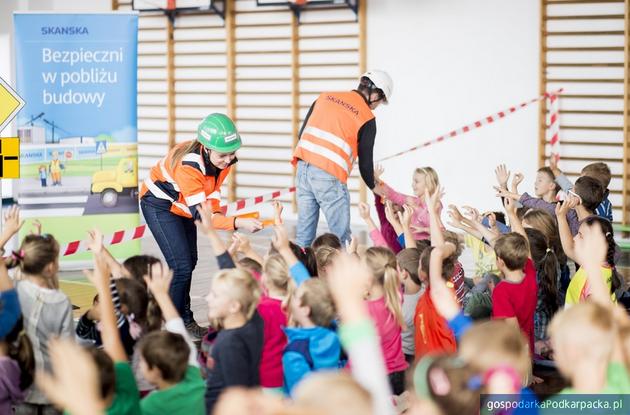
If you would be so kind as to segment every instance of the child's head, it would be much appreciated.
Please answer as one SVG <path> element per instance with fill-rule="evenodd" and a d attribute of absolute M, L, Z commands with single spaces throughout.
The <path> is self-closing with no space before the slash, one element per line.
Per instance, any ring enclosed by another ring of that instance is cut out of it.
<path fill-rule="evenodd" d="M 126 259 L 122 264 L 122 272 L 125 277 L 138 281 L 144 285 L 145 285 L 144 277 L 150 274 L 150 270 L 153 265 L 162 262 L 157 258 L 150 255 L 136 255 Z"/>
<path fill-rule="evenodd" d="M 604 236 L 606 240 L 608 247 L 607 253 L 605 258 L 598 258 L 602 263 L 606 263 L 608 267 L 612 268 L 612 272 L 611 293 L 614 293 L 622 284 L 622 278 L 616 270 L 615 259 L 615 254 L 617 249 L 617 245 L 614 238 L 614 231 L 611 222 L 606 219 L 596 215 L 592 215 L 583 220 L 580 225 L 578 232 L 574 237 L 575 241 L 582 238 L 586 227 L 599 229 Z"/>
<path fill-rule="evenodd" d="M 138 346 L 141 354 L 140 367 L 142 373 L 146 380 L 152 384 L 157 385 L 164 382 L 172 385 L 180 382 L 184 378 L 188 365 L 190 350 L 189 346 L 181 335 L 166 331 L 157 331 L 148 334 L 142 338 Z"/>
<path fill-rule="evenodd" d="M 429 246 L 422 252 L 420 256 L 419 269 L 419 279 L 425 284 L 429 284 L 429 279 L 430 259 L 431 253 L 434 247 Z M 442 267 L 442 280 L 449 281 L 453 274 L 455 269 L 455 260 L 453 254 L 447 258 L 443 260 Z"/>
<path fill-rule="evenodd" d="M 8 266 L 11 267 L 19 266 L 21 272 L 28 275 L 37 276 L 49 280 L 51 287 L 56 288 L 58 285 L 57 274 L 59 267 L 59 244 L 51 234 L 39 235 L 29 234 L 24 238 L 18 251 L 14 252 L 11 260 Z"/>
<path fill-rule="evenodd" d="M 493 320 L 475 324 L 463 335 L 459 345 L 459 356 L 465 361 L 476 371 L 484 373 L 498 366 L 508 366 L 516 370 L 525 386 L 531 371 L 531 360 L 528 342 L 518 327 L 514 324 L 505 320 Z"/>
<path fill-rule="evenodd" d="M 268 292 L 273 292 L 285 296 L 289 294 L 290 289 L 290 285 L 292 281 L 289 271 L 288 265 L 281 255 L 275 254 L 268 257 L 263 268 L 263 272 L 261 282 Z"/>
<path fill-rule="evenodd" d="M 114 396 L 116 379 L 113 360 L 111 358 L 104 350 L 90 347 L 86 349 L 90 355 L 91 355 L 98 370 L 99 377 L 100 393 L 101 397 L 104 401 L 109 403 L 113 400 Z"/>
<path fill-rule="evenodd" d="M 600 162 L 595 162 L 597 163 L 592 163 L 584 167 L 581 172 L 581 176 L 588 176 L 594 178 L 599 181 L 603 188 L 606 193 L 611 180 L 611 172 L 609 167 L 606 163 Z"/>
<path fill-rule="evenodd" d="M 576 180 L 573 192 L 579 196 L 581 200 L 581 204 L 587 211 L 592 213 L 604 199 L 604 189 L 600 181 L 590 176 L 581 176 Z"/>
<path fill-rule="evenodd" d="M 418 272 L 420 259 L 420 253 L 418 249 L 414 248 L 408 248 L 402 250 L 396 255 L 396 259 L 400 270 L 403 281 L 409 278 L 415 285 L 421 286 L 421 282 L 419 278 Z"/>
<path fill-rule="evenodd" d="M 497 258 L 497 266 L 500 271 L 509 271 L 522 270 L 524 267 L 528 258 L 528 241 L 521 235 L 515 232 L 511 232 L 500 236 L 496 241 L 494 248 Z"/>
<path fill-rule="evenodd" d="M 335 309 L 332 297 L 327 284 L 323 279 L 317 278 L 311 278 L 302 283 L 292 295 L 289 301 L 289 305 L 290 317 L 293 323 L 301 327 L 312 325 L 323 327 L 329 327 L 332 323 L 335 317 Z"/>
<path fill-rule="evenodd" d="M 545 166 L 538 169 L 535 184 L 535 195 L 540 198 L 542 198 L 547 195 L 554 197 L 560 189 L 560 187 L 555 181 L 555 176 L 551 168 Z"/>
<path fill-rule="evenodd" d="M 318 275 L 321 278 L 326 278 L 327 274 L 327 271 L 334 261 L 338 256 L 340 252 L 339 249 L 336 249 L 329 246 L 321 246 L 315 250 L 315 256 L 317 265 Z"/>
<path fill-rule="evenodd" d="M 248 321 L 254 313 L 260 297 L 260 289 L 258 283 L 249 272 L 238 269 L 230 269 L 219 273 L 213 278 L 209 294 L 206 298 L 209 310 L 208 315 L 209 320 L 217 322 L 220 326 L 225 318 L 230 316 L 242 314 Z"/>
<path fill-rule="evenodd" d="M 386 306 L 400 325 L 404 327 L 404 321 L 400 298 L 400 282 L 397 269 L 397 264 L 395 255 L 390 249 L 383 247 L 372 247 L 367 250 L 364 258 L 367 265 L 372 272 L 372 276 L 368 290 L 372 290 L 376 287 L 381 287 L 384 292 Z"/>
<path fill-rule="evenodd" d="M 303 248 L 289 240 L 289 246 L 292 252 L 296 257 L 307 269 L 309 275 L 313 276 L 318 275 L 317 271 L 315 255 L 314 250 L 310 247 Z M 279 252 L 274 248 L 272 244 L 267 255 L 277 254 Z"/>
<path fill-rule="evenodd" d="M 535 265 L 537 274 L 539 298 L 542 298 L 542 305 L 550 316 L 558 310 L 558 289 L 557 285 L 559 266 L 558 261 L 553 251 L 549 246 L 547 240 L 542 232 L 532 228 L 525 228 L 527 236 L 532 259 Z"/>
<path fill-rule="evenodd" d="M 425 190 L 428 190 L 429 194 L 433 194 L 439 186 L 439 179 L 437 174 L 435 170 L 431 167 L 420 167 L 415 170 L 412 183 L 412 187 L 415 195 L 418 196 L 423 197 L 425 193 Z"/>
<path fill-rule="evenodd" d="M 441 356 L 437 357 L 429 356 L 420 360 L 413 371 L 413 388 L 416 393 L 417 401 L 413 404 L 418 414 L 422 413 L 448 415 L 472 414 L 479 411 L 479 396 L 480 388 L 478 384 L 472 385 L 476 373 L 466 362 L 453 356 Z"/>
<path fill-rule="evenodd" d="M 238 261 L 238 267 L 247 271 L 251 273 L 255 278 L 262 275 L 263 268 L 261 264 L 257 261 L 253 259 L 248 257 L 244 257 Z"/>
<path fill-rule="evenodd" d="M 316 238 L 312 243 L 311 247 L 315 252 L 321 247 L 326 246 L 334 249 L 341 250 L 342 246 L 340 239 L 335 234 L 329 233 L 324 233 Z"/>
<path fill-rule="evenodd" d="M 147 291 L 146 285 L 142 284 L 138 280 L 126 278 L 116 279 L 116 287 L 120 297 L 121 311 L 132 321 L 138 324 L 144 333 L 160 329 L 162 324 L 163 318 L 161 311 L 154 298 Z"/>
<path fill-rule="evenodd" d="M 20 317 L 12 329 L 8 332 L 4 338 L 0 339 L 0 344 L 4 343 L 4 347 L 8 357 L 17 362 L 20 369 L 20 381 L 19 388 L 23 391 L 30 387 L 33 382 L 35 371 L 35 357 L 32 344 L 24 329 L 22 317 Z"/>
<path fill-rule="evenodd" d="M 522 218 L 522 223 L 525 228 L 532 228 L 542 232 L 549 244 L 549 246 L 554 252 L 560 264 L 562 265 L 566 264 L 567 259 L 562 248 L 558 229 L 556 219 L 547 212 L 541 209 L 529 209 Z"/>
<path fill-rule="evenodd" d="M 349 373 L 324 371 L 325 372 L 315 372 L 297 386 L 292 396 L 295 406 L 301 409 L 312 411 L 311 413 L 318 413 L 330 415 L 361 415 L 374 413 L 372 397 Z"/>
<path fill-rule="evenodd" d="M 548 328 L 554 352 L 555 360 L 559 370 L 566 378 L 572 379 L 576 362 L 595 362 L 606 365 L 612 354 L 615 332 L 613 316 L 610 310 L 594 302 L 583 302 L 561 311 L 554 316 Z"/>

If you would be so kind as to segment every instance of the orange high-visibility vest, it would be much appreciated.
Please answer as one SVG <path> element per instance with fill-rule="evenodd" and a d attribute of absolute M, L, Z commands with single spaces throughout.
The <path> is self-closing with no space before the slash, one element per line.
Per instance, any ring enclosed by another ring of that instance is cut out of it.
<path fill-rule="evenodd" d="M 156 198 L 171 201 L 170 211 L 174 214 L 189 218 L 193 217 L 190 207 L 209 200 L 213 211 L 213 225 L 219 229 L 230 230 L 234 229 L 234 218 L 229 218 L 217 213 L 221 213 L 220 201 L 221 197 L 220 187 L 230 170 L 229 166 L 225 169 L 220 171 L 219 176 L 215 176 L 216 168 L 208 161 L 204 160 L 203 149 L 196 153 L 187 153 L 178 164 L 171 168 L 171 162 L 173 154 L 178 148 L 189 145 L 190 141 L 177 145 L 150 170 L 150 174 L 144 181 L 141 188 L 140 198 L 150 192 Z"/>
<path fill-rule="evenodd" d="M 298 158 L 321 169 L 336 177 L 341 183 L 346 183 L 357 157 L 358 137 L 359 130 L 367 122 L 375 118 L 371 110 L 362 95 L 353 91 L 348 92 L 325 92 L 319 96 L 304 128 L 293 155 L 292 163 L 296 165 Z"/>

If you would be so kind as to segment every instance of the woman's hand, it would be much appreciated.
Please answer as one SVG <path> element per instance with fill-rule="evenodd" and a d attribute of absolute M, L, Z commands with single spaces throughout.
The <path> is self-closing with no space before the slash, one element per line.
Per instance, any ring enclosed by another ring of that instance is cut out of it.
<path fill-rule="evenodd" d="M 257 219 L 251 218 L 235 218 L 235 228 L 241 230 L 246 230 L 251 233 L 257 232 L 263 229 L 263 225 L 261 221 Z"/>

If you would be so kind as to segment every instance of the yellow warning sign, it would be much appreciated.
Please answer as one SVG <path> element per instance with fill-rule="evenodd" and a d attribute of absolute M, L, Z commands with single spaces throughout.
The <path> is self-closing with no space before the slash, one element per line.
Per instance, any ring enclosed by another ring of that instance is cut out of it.
<path fill-rule="evenodd" d="M 4 79 L 0 78 L 0 131 L 2 131 L 6 125 L 10 122 L 25 104 L 21 98 L 9 85 Z"/>
<path fill-rule="evenodd" d="M 19 160 L 19 138 L 15 137 L 16 138 L 0 138 L 0 178 L 19 178 L 20 165 Z"/>

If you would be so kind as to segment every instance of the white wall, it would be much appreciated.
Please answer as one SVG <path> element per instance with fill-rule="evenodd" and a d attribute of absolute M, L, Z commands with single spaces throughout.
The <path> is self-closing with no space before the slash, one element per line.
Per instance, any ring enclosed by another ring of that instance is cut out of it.
<path fill-rule="evenodd" d="M 504 108 L 536 96 L 539 85 L 539 2 L 530 0 L 398 0 L 394 1 L 368 0 L 367 20 L 368 26 L 368 67 L 386 69 L 394 79 L 394 94 L 390 105 L 378 108 L 376 112 L 378 129 L 375 159 L 406 149 Z M 538 106 L 534 105 L 499 122 L 453 139 L 386 162 L 384 179 L 400 191 L 411 192 L 411 176 L 415 167 L 430 165 L 436 169 L 446 190 L 445 203 L 471 204 L 482 209 L 499 209 L 500 205 L 493 196 L 494 167 L 501 162 L 508 163 L 511 170 L 525 173 L 527 179 L 521 186 L 522 190 L 532 189 L 537 164 L 538 120 Z"/>

